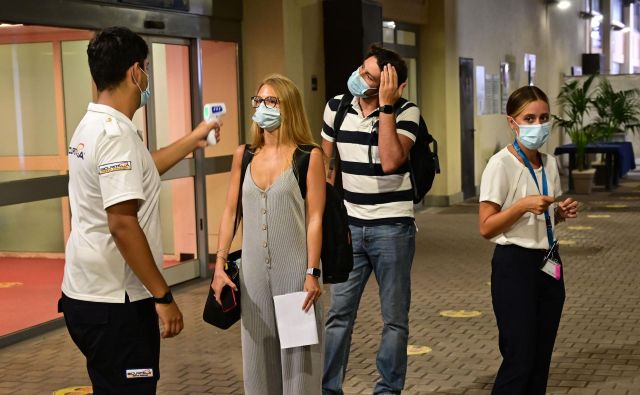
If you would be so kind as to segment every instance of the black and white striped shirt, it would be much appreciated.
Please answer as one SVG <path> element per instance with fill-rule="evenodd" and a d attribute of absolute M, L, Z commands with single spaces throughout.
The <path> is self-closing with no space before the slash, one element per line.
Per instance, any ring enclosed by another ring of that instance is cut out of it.
<path fill-rule="evenodd" d="M 382 169 L 378 148 L 378 109 L 365 118 L 356 97 L 354 98 L 337 135 L 337 147 L 340 154 L 345 203 L 351 224 L 364 226 L 377 224 L 412 223 L 414 215 L 413 208 L 413 196 L 408 164 L 404 164 L 392 174 L 385 174 Z M 397 133 L 406 136 L 415 142 L 419 126 L 420 113 L 417 106 L 408 107 L 406 103 L 400 110 L 396 118 Z M 324 111 L 322 136 L 325 140 L 333 142 L 336 136 L 334 129 L 334 120 L 342 95 L 338 95 L 328 101 Z"/>

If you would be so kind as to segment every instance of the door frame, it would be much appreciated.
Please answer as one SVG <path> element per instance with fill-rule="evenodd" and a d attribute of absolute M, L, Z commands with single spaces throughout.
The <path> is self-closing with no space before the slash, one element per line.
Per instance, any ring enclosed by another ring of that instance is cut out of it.
<path fill-rule="evenodd" d="M 464 199 L 475 197 L 477 192 L 475 182 L 475 150 L 474 87 L 474 70 L 472 58 L 459 57 L 459 75 L 460 117 L 460 135 L 461 188 Z M 469 76 L 471 80 L 471 92 L 467 92 L 471 96 L 467 97 L 464 94 L 466 90 L 462 81 L 463 66 L 470 65 Z M 468 99 L 470 105 L 466 106 L 462 104 L 466 102 Z M 465 124 L 469 121 L 470 125 Z"/>

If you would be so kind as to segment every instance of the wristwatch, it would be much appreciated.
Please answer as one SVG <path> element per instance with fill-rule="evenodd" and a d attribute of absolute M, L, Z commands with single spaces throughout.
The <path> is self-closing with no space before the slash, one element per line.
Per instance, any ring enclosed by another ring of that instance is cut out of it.
<path fill-rule="evenodd" d="M 381 113 L 388 114 L 392 114 L 393 112 L 393 106 L 389 104 L 384 105 L 379 107 L 379 112 Z"/>
<path fill-rule="evenodd" d="M 154 302 L 160 304 L 169 304 L 173 301 L 173 297 L 171 291 L 167 291 L 167 293 L 163 296 L 159 298 L 153 297 Z"/>
<path fill-rule="evenodd" d="M 306 274 L 310 275 L 314 277 L 319 278 L 321 275 L 321 270 L 317 268 L 308 268 L 306 272 Z"/>

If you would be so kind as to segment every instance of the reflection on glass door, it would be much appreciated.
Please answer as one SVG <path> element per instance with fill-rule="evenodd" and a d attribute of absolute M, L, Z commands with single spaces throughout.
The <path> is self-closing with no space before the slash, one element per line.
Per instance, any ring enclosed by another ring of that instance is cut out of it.
<path fill-rule="evenodd" d="M 158 149 L 169 144 L 192 131 L 189 60 L 189 46 L 163 43 L 153 43 L 151 47 L 152 53 L 151 68 L 152 91 L 154 106 L 155 141 Z M 160 201 L 161 219 L 164 253 L 163 273 L 169 284 L 183 282 L 199 276 L 199 268 L 196 253 L 195 195 L 193 176 L 163 181 Z"/>
<path fill-rule="evenodd" d="M 201 44 L 202 72 L 202 94 L 204 103 L 221 102 L 226 103 L 227 113 L 223 119 L 224 124 L 221 130 L 221 142 L 205 149 L 205 157 L 224 156 L 231 156 L 239 144 L 240 128 L 239 118 L 237 44 L 233 42 L 226 42 L 203 40 Z M 217 249 L 219 226 L 226 199 L 229 184 L 230 172 L 206 175 L 206 182 L 208 237 L 209 254 L 214 254 Z M 235 237 L 231 250 L 234 251 L 240 248 L 241 240 L 241 233 Z"/>
<path fill-rule="evenodd" d="M 0 28 L 0 115 L 2 122 L 0 133 L 0 189 L 4 182 L 35 179 L 38 188 L 48 189 L 50 179 L 67 173 L 67 143 L 92 97 L 92 83 L 87 64 L 86 47 L 93 33 L 89 31 L 38 26 L 5 25 Z M 0 207 L 0 314 L 0 337 L 59 317 L 56 301 L 59 296 L 64 262 L 64 247 L 70 231 L 70 217 L 67 197 L 36 201 L 31 201 L 27 193 L 22 203 Z"/>

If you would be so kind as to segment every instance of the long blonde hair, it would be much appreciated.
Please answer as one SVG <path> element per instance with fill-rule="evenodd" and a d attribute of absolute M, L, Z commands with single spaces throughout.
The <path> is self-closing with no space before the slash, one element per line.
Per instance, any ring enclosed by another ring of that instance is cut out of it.
<path fill-rule="evenodd" d="M 259 92 L 263 85 L 267 85 L 273 89 L 279 101 L 279 108 L 281 116 L 281 123 L 279 127 L 278 143 L 285 145 L 313 145 L 317 146 L 312 136 L 307 116 L 305 111 L 300 92 L 294 83 L 286 77 L 279 74 L 271 74 L 264 79 L 259 85 L 256 94 Z M 254 150 L 260 148 L 264 145 L 264 135 L 265 131 L 254 121 L 251 126 L 251 130 L 253 137 L 251 148 Z"/>

